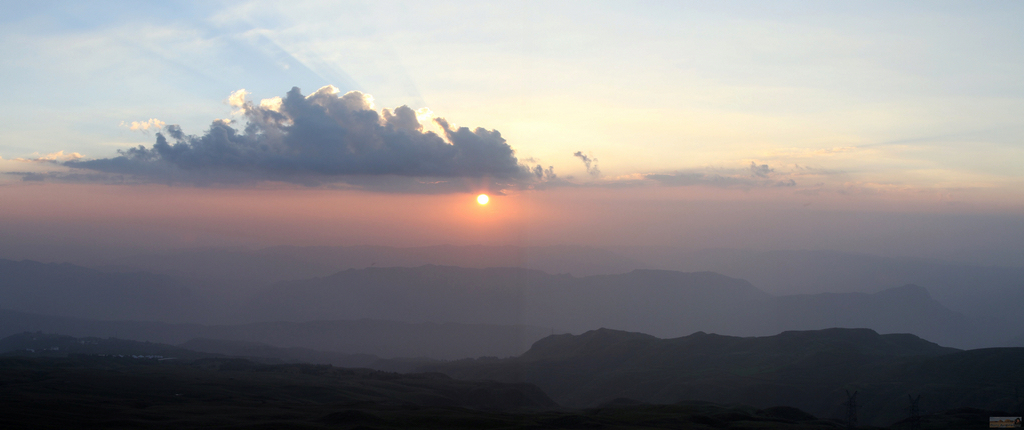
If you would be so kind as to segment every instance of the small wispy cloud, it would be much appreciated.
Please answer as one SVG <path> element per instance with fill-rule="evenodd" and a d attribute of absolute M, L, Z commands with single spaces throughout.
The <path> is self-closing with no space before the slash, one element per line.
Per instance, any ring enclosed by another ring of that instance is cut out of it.
<path fill-rule="evenodd" d="M 860 146 L 839 146 L 828 148 L 777 148 L 767 153 L 766 156 L 771 159 L 803 159 L 828 157 L 856 152 L 863 150 Z"/>
<path fill-rule="evenodd" d="M 842 175 L 847 173 L 846 171 L 833 169 L 829 169 L 798 164 L 794 164 L 791 174 L 799 176 L 827 176 Z"/>
<path fill-rule="evenodd" d="M 596 178 L 600 177 L 601 172 L 597 164 L 598 160 L 591 155 L 586 155 L 581 151 L 576 151 L 573 155 L 581 160 L 584 164 L 587 172 L 591 177 Z"/>
<path fill-rule="evenodd" d="M 127 128 L 132 131 L 139 131 L 147 134 L 151 130 L 155 131 L 163 128 L 166 124 L 165 122 L 155 118 L 150 118 L 149 120 L 141 121 L 134 121 L 130 122 L 122 121 L 119 126 Z"/>

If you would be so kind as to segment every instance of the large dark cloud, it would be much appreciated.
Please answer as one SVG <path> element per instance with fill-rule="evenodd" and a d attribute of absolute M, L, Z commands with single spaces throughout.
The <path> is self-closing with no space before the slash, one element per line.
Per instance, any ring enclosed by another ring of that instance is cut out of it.
<path fill-rule="evenodd" d="M 203 135 L 187 135 L 178 126 L 170 125 L 156 135 L 156 142 L 149 148 L 141 146 L 120 152 L 120 157 L 69 161 L 64 166 L 132 177 L 141 181 L 204 184 L 254 182 L 268 180 L 313 185 L 337 183 L 372 189 L 378 184 L 387 190 L 421 192 L 432 189 L 441 192 L 486 188 L 526 187 L 545 178 L 535 173 L 536 168 L 520 164 L 513 150 L 497 130 L 457 128 L 442 118 L 435 119 L 444 136 L 425 130 L 413 110 L 405 106 L 379 113 L 371 107 L 369 98 L 357 91 L 341 95 L 331 86 L 304 97 L 295 87 L 278 103 L 240 103 L 248 122 L 241 130 L 226 121 L 216 120 Z"/>

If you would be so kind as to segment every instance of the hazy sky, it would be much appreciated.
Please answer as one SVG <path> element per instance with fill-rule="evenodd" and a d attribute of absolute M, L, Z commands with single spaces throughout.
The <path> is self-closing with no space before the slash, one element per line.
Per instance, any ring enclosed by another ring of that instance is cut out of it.
<path fill-rule="evenodd" d="M 1024 261 L 1024 28 L 1021 2 L 363 2 L 165 2 L 38 2 L 6 6 L 0 21 L 0 173 L 0 238 L 7 249 L 34 246 L 289 244 L 579 243 L 599 246 L 644 245 L 696 247 L 817 248 L 991 262 Z M 497 194 L 486 208 L 472 202 L 477 192 Z"/>

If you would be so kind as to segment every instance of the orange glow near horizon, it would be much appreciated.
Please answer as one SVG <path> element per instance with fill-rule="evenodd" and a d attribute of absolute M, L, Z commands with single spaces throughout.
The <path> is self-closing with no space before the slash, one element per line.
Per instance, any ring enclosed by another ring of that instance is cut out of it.
<path fill-rule="evenodd" d="M 843 197 L 791 195 L 781 189 L 749 190 L 687 187 L 565 188 L 508 193 L 483 205 L 470 194 L 395 194 L 290 186 L 251 188 L 199 188 L 158 185 L 100 185 L 28 183 L 0 187 L 0 245 L 21 242 L 42 250 L 45 244 L 78 244 L 83 247 L 128 246 L 155 248 L 294 245 L 301 246 L 380 245 L 396 246 L 463 245 L 507 245 L 674 246 L 734 248 L 840 248 L 856 230 L 859 243 L 890 245 L 890 237 L 901 237 L 901 253 L 973 241 L 979 246 L 1009 231 L 1005 227 L 993 236 L 963 232 L 980 224 L 1013 218 L 1013 211 L 997 212 L 982 205 L 960 205 L 955 217 L 948 216 L 951 206 L 906 198 L 895 204 L 896 196 L 848 195 Z M 920 219 L 935 223 L 934 229 L 915 228 Z M 848 248 L 858 252 L 868 250 L 867 244 Z M 869 207 L 872 216 L 863 216 Z"/>
<path fill-rule="evenodd" d="M 463 194 L 430 195 L 392 194 L 296 187 L 234 188 L 198 188 L 149 185 L 126 186 L 122 185 L 43 184 L 0 186 L 0 200 L 5 203 L 0 213 L 0 232 L 33 231 L 43 236 L 91 241 L 127 243 L 140 242 L 157 246 L 214 246 L 251 243 L 262 245 L 288 244 L 297 246 L 363 244 L 402 246 L 422 246 L 440 244 L 516 244 L 522 242 L 524 228 L 533 224 L 536 208 L 526 195 L 511 196 L 482 205 Z"/>

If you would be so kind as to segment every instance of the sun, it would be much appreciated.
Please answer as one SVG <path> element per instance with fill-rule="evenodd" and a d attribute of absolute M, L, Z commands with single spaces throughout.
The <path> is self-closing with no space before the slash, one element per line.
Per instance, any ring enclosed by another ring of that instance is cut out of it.
<path fill-rule="evenodd" d="M 481 205 L 485 205 L 489 202 L 489 198 L 488 195 L 484 194 L 479 194 L 476 199 L 479 204 Z"/>

